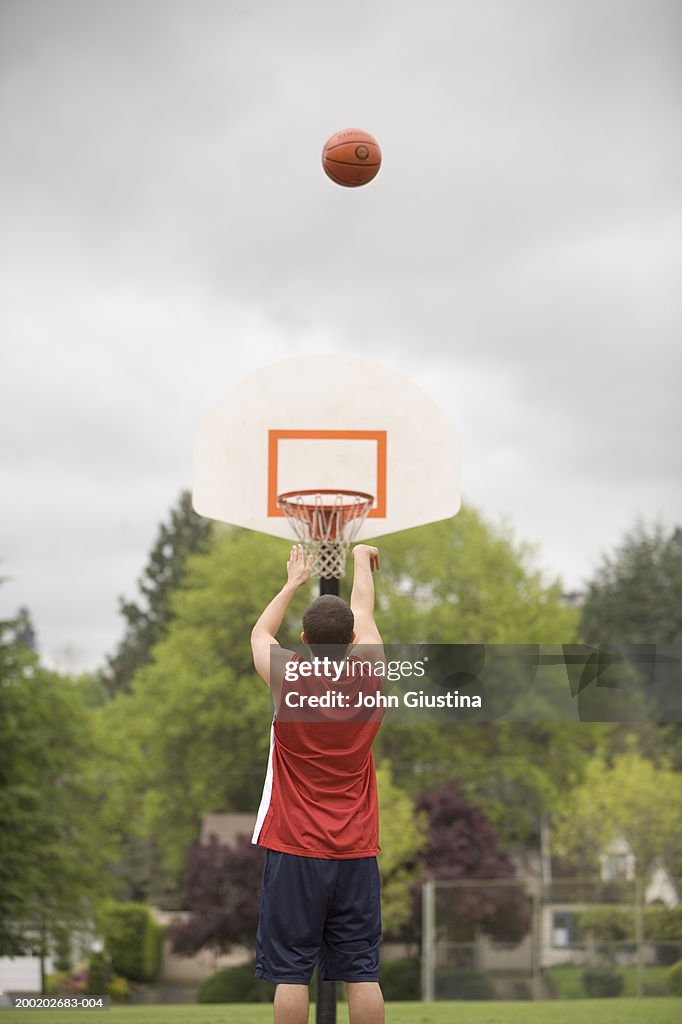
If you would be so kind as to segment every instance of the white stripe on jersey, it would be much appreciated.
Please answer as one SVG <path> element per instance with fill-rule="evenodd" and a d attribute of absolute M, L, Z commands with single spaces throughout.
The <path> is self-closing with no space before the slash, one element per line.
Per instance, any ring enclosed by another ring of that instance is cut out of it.
<path fill-rule="evenodd" d="M 260 804 L 251 843 L 257 845 L 261 829 L 270 806 L 272 793 L 273 771 L 272 765 L 274 742 L 274 720 L 271 729 L 269 754 L 266 775 Z"/>

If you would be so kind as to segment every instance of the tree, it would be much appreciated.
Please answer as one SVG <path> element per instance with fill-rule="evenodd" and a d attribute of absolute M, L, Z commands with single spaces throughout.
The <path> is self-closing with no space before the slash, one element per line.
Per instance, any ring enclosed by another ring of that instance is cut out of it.
<path fill-rule="evenodd" d="M 606 757 L 596 756 L 590 761 L 582 781 L 568 792 L 563 803 L 553 814 L 552 846 L 555 853 L 576 864 L 581 871 L 595 875 L 599 867 L 599 856 L 620 834 L 626 839 L 636 859 L 636 872 L 642 878 L 655 857 L 661 857 L 674 875 L 682 872 L 682 774 L 665 767 L 659 767 L 643 756 L 632 746 L 629 752 L 616 755 L 610 764 Z"/>
<path fill-rule="evenodd" d="M 111 783 L 108 796 L 112 816 L 120 821 L 119 808 L 127 808 L 127 828 L 154 840 L 160 853 L 155 865 L 156 885 L 162 874 L 172 887 L 179 885 L 187 847 L 196 836 L 203 812 L 256 811 L 260 797 L 267 763 L 271 709 L 269 691 L 253 670 L 249 640 L 252 626 L 270 597 L 279 589 L 285 576 L 287 543 L 236 528 L 216 535 L 207 553 L 190 557 L 182 585 L 175 591 L 171 603 L 172 619 L 168 631 L 152 650 L 150 663 L 138 670 L 129 693 L 120 693 L 100 711 L 101 759 Z M 312 596 L 312 584 L 308 593 L 299 594 L 290 612 L 299 621 L 306 603 Z"/>
<path fill-rule="evenodd" d="M 142 666 L 150 662 L 152 649 L 166 631 L 171 617 L 171 596 L 181 583 L 188 557 L 206 549 L 211 528 L 210 522 L 193 511 L 190 491 L 183 491 L 175 507 L 171 509 L 169 524 L 161 523 L 145 569 L 137 584 L 142 598 L 141 604 L 120 598 L 120 611 L 127 623 L 126 632 L 115 654 L 108 659 L 108 667 L 103 676 L 104 684 L 110 695 L 127 690 L 136 671 Z"/>
<path fill-rule="evenodd" d="M 282 583 L 288 543 L 235 528 L 215 533 L 204 552 L 188 557 L 183 577 L 168 598 L 169 625 L 134 678 L 128 693 L 121 693 L 101 710 L 102 758 L 107 761 L 111 804 L 128 810 L 128 828 L 155 841 L 169 885 L 178 886 L 186 847 L 196 835 L 203 811 L 255 810 L 260 797 L 268 750 L 269 693 L 252 668 L 249 637 L 254 621 Z M 480 640 L 571 640 L 575 612 L 562 606 L 559 585 L 545 584 L 505 533 L 499 535 L 470 510 L 463 510 L 461 520 L 413 531 L 382 541 L 385 568 L 377 582 L 380 626 L 386 641 L 443 639 Z M 455 774 L 471 782 L 471 796 L 484 805 L 506 836 L 532 832 L 545 799 L 561 792 L 583 756 L 584 737 L 567 739 L 553 727 L 478 726 L 459 731 L 455 744 L 451 725 L 422 728 L 393 722 L 380 730 L 377 758 L 391 760 L 397 785 L 411 794 Z M 313 583 L 298 594 L 280 634 L 284 643 L 298 643 L 302 611 L 316 593 Z M 145 882 L 137 868 L 152 858 L 137 857 L 135 871 L 123 868 L 121 877 L 139 899 L 148 898 L 148 887 L 159 882 L 159 870 Z M 461 611 L 448 596 L 458 593 L 470 605 Z M 430 592 L 424 590 L 430 572 L 433 576 Z M 409 614 L 413 625 L 401 632 Z"/>
<path fill-rule="evenodd" d="M 464 884 L 444 889 L 439 898 L 441 920 L 447 916 L 450 934 L 467 941 L 477 929 L 499 941 L 519 942 L 529 930 L 531 917 L 528 898 L 521 885 L 514 884 L 516 869 L 508 855 L 500 848 L 495 830 L 480 809 L 468 801 L 456 783 L 450 780 L 434 790 L 425 791 L 416 801 L 416 810 L 427 813 L 429 825 L 426 843 L 419 857 L 426 875 L 434 880 L 453 881 Z M 512 884 L 505 886 L 475 884 L 498 879 L 509 879 Z M 415 903 L 419 920 L 420 891 L 417 890 Z"/>
<path fill-rule="evenodd" d="M 96 900 L 111 884 L 107 869 L 116 852 L 109 836 L 100 827 L 97 812 L 99 795 L 98 784 L 91 774 L 94 753 L 89 719 L 78 689 L 65 679 L 42 668 L 35 653 L 16 639 L 21 635 L 21 623 L 0 623 L 0 955 L 15 956 L 34 951 L 44 959 L 51 939 L 70 925 L 87 925 Z"/>
<path fill-rule="evenodd" d="M 384 641 L 391 643 L 447 643 L 456 644 L 509 643 L 568 643 L 574 639 L 577 618 L 575 610 L 564 605 L 561 583 L 555 579 L 548 580 L 536 564 L 536 556 L 533 547 L 515 541 L 510 530 L 488 524 L 475 509 L 464 506 L 455 518 L 386 537 L 381 539 L 381 573 L 378 617 Z"/>
<path fill-rule="evenodd" d="M 35 628 L 28 608 L 23 606 L 18 609 L 16 617 L 14 621 L 14 633 L 17 643 L 22 644 L 32 651 L 37 652 L 37 638 Z"/>
<path fill-rule="evenodd" d="M 186 921 L 173 923 L 168 931 L 174 953 L 191 956 L 203 949 L 210 949 L 218 953 L 228 952 L 236 944 L 254 950 L 258 919 L 259 896 L 265 851 L 251 843 L 248 836 L 238 836 L 233 846 L 221 844 L 213 834 L 206 845 L 197 840 L 191 844 L 185 881 L 185 901 L 192 914 Z"/>
<path fill-rule="evenodd" d="M 413 802 L 408 795 L 393 784 L 390 763 L 384 762 L 377 770 L 377 780 L 380 816 L 380 838 L 382 849 L 378 859 L 381 877 L 382 893 L 382 920 L 384 933 L 396 932 L 409 922 L 412 911 L 412 889 L 421 876 L 418 862 L 419 854 L 426 840 L 427 827 L 426 814 L 415 813 Z"/>
<path fill-rule="evenodd" d="M 605 556 L 588 588 L 579 628 L 581 636 L 588 642 L 613 642 L 649 644 L 664 643 L 673 644 L 682 642 L 682 529 L 669 533 L 660 526 L 648 529 L 640 522 L 625 538 L 612 556 Z"/>
<path fill-rule="evenodd" d="M 578 613 L 565 605 L 559 580 L 547 579 L 537 565 L 533 547 L 516 541 L 510 530 L 488 524 L 476 510 L 464 506 L 456 518 L 381 539 L 382 572 L 377 582 L 379 630 L 387 643 L 486 644 L 514 644 L 569 643 L 574 640 Z M 540 812 L 559 799 L 599 740 L 602 727 L 556 726 L 548 722 L 515 722 L 455 724 L 449 721 L 420 723 L 394 721 L 382 729 L 377 740 L 378 757 L 390 759 L 397 784 L 414 795 L 427 786 L 436 786 L 452 776 L 460 780 L 469 798 L 482 807 L 506 841 L 523 841 L 536 839 Z"/>

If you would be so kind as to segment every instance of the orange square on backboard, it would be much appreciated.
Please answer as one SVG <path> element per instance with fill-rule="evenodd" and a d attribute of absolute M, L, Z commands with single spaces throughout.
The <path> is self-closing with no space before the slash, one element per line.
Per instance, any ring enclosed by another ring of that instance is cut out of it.
<path fill-rule="evenodd" d="M 267 504 L 269 517 L 285 517 L 278 505 L 279 481 L 280 442 L 284 440 L 345 441 L 376 442 L 376 481 L 373 490 L 375 500 L 374 506 L 368 514 L 369 518 L 386 518 L 387 494 L 386 478 L 387 464 L 387 431 L 381 430 L 268 430 L 268 472 L 267 477 L 268 487 Z"/>

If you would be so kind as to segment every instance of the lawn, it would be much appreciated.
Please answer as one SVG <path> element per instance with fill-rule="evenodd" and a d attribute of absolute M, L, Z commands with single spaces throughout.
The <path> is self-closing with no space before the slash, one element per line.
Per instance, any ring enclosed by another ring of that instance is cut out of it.
<path fill-rule="evenodd" d="M 682 1014 L 682 1000 L 673 998 L 637 999 L 620 998 L 599 1000 L 525 1002 L 445 1002 L 432 1004 L 412 1003 L 392 1003 L 387 1006 L 386 1024 L 584 1024 L 585 1020 L 592 1024 L 679 1024 Z M 103 1024 L 219 1024 L 272 1024 L 272 1005 L 204 1005 L 144 1006 L 117 1007 L 105 1012 Z M 0 1024 L 82 1024 L 97 1017 L 97 1011 L 8 1011 L 0 1011 Z M 341 1004 L 338 1013 L 338 1024 L 348 1024 L 347 1007 Z M 314 1020 L 314 1013 L 311 1009 L 311 1024 Z"/>
<path fill-rule="evenodd" d="M 546 973 L 553 988 L 554 995 L 560 1000 L 584 998 L 584 991 L 582 981 L 582 975 L 585 968 L 581 965 L 567 964 L 548 969 Z M 643 971 L 643 992 L 645 996 L 665 994 L 669 967 L 656 965 L 646 965 Z M 618 968 L 624 977 L 623 997 L 634 996 L 636 992 L 636 967 L 632 966 Z"/>

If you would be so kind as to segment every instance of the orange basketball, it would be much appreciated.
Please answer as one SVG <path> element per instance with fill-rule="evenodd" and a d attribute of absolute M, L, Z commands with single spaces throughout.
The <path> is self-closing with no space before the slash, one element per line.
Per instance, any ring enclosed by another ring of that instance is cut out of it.
<path fill-rule="evenodd" d="M 337 184 L 348 187 L 356 187 L 366 184 L 375 177 L 381 167 L 381 150 L 373 136 L 366 132 L 358 129 L 344 129 L 333 134 L 325 143 L 322 154 L 322 165 L 329 178 Z"/>

